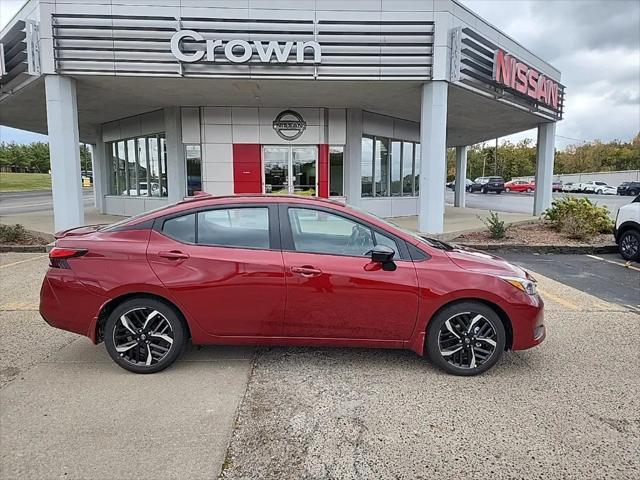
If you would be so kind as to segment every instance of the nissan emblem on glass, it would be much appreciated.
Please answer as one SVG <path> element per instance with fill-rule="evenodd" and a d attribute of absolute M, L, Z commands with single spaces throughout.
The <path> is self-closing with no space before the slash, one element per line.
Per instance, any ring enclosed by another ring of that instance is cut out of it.
<path fill-rule="evenodd" d="M 292 110 L 285 110 L 278 114 L 273 123 L 273 128 L 280 137 L 285 140 L 294 140 L 300 137 L 306 128 L 307 125 L 302 116 L 298 113 Z"/>

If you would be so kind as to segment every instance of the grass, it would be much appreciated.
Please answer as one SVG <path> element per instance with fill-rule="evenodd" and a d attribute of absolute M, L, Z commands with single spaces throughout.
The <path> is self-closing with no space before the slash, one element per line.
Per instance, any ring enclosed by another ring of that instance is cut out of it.
<path fill-rule="evenodd" d="M 33 173 L 10 173 L 0 172 L 0 192 L 26 191 L 31 190 L 46 190 L 51 189 L 51 178 L 49 174 Z"/>

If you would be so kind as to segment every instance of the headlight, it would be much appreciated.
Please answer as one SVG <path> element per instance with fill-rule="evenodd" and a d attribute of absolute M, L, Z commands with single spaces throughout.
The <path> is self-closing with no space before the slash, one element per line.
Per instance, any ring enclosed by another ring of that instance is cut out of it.
<path fill-rule="evenodd" d="M 537 281 L 519 277 L 500 276 L 500 278 L 522 291 L 530 295 L 537 295 Z"/>

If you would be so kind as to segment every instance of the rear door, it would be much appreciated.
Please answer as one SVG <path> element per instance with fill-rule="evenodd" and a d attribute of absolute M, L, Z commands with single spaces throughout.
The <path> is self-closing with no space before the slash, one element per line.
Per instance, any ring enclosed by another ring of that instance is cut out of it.
<path fill-rule="evenodd" d="M 147 251 L 148 259 L 155 273 L 179 303 L 200 326 L 212 336 L 277 336 L 282 334 L 285 294 L 284 266 L 279 244 L 278 212 L 276 205 L 254 205 L 237 204 L 183 213 L 169 218 L 156 220 Z"/>
<path fill-rule="evenodd" d="M 287 283 L 287 300 L 284 331 L 288 337 L 298 337 L 389 340 L 408 340 L 416 322 L 418 304 L 418 289 L 416 272 L 404 242 L 353 218 L 331 209 L 293 205 L 282 205 L 280 211 L 283 252 Z M 396 271 L 384 271 L 380 264 L 372 263 L 367 253 L 375 245 L 382 243 L 396 250 Z"/>

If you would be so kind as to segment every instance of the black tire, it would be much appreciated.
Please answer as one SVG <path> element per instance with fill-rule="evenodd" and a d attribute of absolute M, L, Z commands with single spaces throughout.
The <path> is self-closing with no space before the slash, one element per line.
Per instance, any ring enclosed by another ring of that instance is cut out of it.
<path fill-rule="evenodd" d="M 445 307 L 430 321 L 426 338 L 426 347 L 427 355 L 436 366 L 448 373 L 460 376 L 473 376 L 485 372 L 494 366 L 500 359 L 505 349 L 506 339 L 506 332 L 501 320 L 494 310 L 481 302 L 471 301 L 464 301 Z M 464 325 L 465 317 L 472 327 L 474 319 L 478 314 L 483 319 L 475 325 L 482 325 L 481 335 L 484 331 L 492 332 L 491 338 L 495 345 L 491 345 L 484 340 L 478 340 L 478 332 L 472 330 L 470 338 L 463 340 L 465 327 L 461 330 L 457 329 L 459 325 Z M 477 360 L 480 351 L 485 352 L 485 349 L 494 349 L 479 364 Z M 461 350 L 455 350 L 457 343 L 441 351 L 441 343 L 445 345 L 450 341 L 459 342 Z M 455 354 L 443 355 L 453 350 Z M 466 362 L 470 363 L 469 366 L 462 365 Z M 447 321 L 452 329 L 448 328 Z M 481 350 L 477 345 L 483 346 Z M 465 342 L 470 345 L 465 347 Z"/>
<path fill-rule="evenodd" d="M 622 257 L 626 260 L 636 261 L 640 260 L 640 231 L 633 229 L 628 229 L 621 234 L 619 240 L 619 251 Z"/>
<path fill-rule="evenodd" d="M 501 190 L 497 190 L 496 193 L 497 195 L 498 193 L 498 195 L 502 193 L 502 191 Z"/>
<path fill-rule="evenodd" d="M 106 321 L 104 333 L 104 340 L 107 351 L 116 364 L 125 369 L 135 373 L 147 374 L 159 372 L 170 366 L 180 355 L 186 342 L 186 329 L 181 319 L 173 308 L 161 301 L 151 298 L 142 296 L 128 300 L 113 310 Z M 121 320 L 124 315 L 127 320 Z M 153 311 L 157 313 L 152 316 Z"/>
<path fill-rule="evenodd" d="M 482 188 L 481 193 L 486 194 L 488 193 L 488 190 L 486 188 Z"/>

